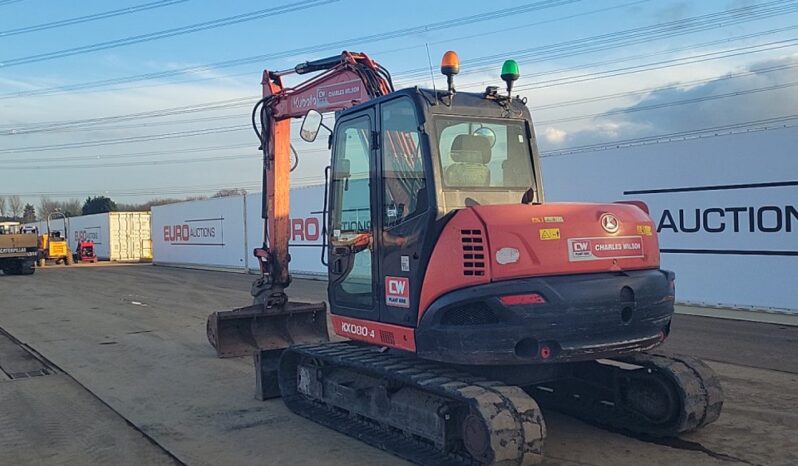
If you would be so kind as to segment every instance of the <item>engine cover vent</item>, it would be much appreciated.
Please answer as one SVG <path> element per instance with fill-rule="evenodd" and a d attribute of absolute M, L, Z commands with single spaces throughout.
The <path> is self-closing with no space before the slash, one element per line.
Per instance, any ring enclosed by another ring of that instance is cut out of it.
<path fill-rule="evenodd" d="M 466 276 L 485 276 L 485 254 L 484 237 L 482 231 L 478 229 L 463 229 L 461 232 L 461 240 L 463 252 L 463 274 Z"/>

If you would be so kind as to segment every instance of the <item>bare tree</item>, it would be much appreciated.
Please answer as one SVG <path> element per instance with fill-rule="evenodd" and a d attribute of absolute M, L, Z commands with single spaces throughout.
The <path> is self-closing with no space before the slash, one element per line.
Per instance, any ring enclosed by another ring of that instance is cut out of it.
<path fill-rule="evenodd" d="M 82 215 L 82 203 L 76 199 L 61 202 L 59 207 L 64 214 L 69 217 Z"/>
<path fill-rule="evenodd" d="M 17 218 L 21 215 L 23 206 L 21 199 L 18 195 L 14 195 L 9 197 L 9 204 L 10 212 L 13 218 Z"/>
<path fill-rule="evenodd" d="M 45 196 L 41 196 L 38 208 L 38 214 L 39 218 L 43 219 L 47 219 L 50 214 L 58 209 L 58 203 Z"/>
<path fill-rule="evenodd" d="M 0 196 L 0 217 L 4 217 L 6 214 L 6 198 L 2 196 Z"/>
<path fill-rule="evenodd" d="M 222 189 L 218 191 L 211 197 L 216 198 L 234 196 L 245 196 L 247 193 L 246 189 L 240 188 L 225 188 L 227 189 Z"/>

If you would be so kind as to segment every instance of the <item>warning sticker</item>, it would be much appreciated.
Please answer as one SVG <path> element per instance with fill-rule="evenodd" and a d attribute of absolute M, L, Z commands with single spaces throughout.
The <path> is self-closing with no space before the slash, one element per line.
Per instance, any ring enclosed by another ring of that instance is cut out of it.
<path fill-rule="evenodd" d="M 561 237 L 559 228 L 545 228 L 539 230 L 539 236 L 541 240 L 559 240 Z"/>
<path fill-rule="evenodd" d="M 572 238 L 568 239 L 569 257 L 569 261 L 582 261 L 625 258 L 643 257 L 644 253 L 642 237 L 636 236 L 628 236 L 624 237 L 618 237 Z"/>
<path fill-rule="evenodd" d="M 409 282 L 408 278 L 402 277 L 396 277 L 386 276 L 385 281 L 386 305 L 396 307 L 409 308 Z"/>
<path fill-rule="evenodd" d="M 653 234 L 652 226 L 648 224 L 638 224 L 637 227 L 637 233 L 643 235 L 648 236 L 652 236 Z"/>

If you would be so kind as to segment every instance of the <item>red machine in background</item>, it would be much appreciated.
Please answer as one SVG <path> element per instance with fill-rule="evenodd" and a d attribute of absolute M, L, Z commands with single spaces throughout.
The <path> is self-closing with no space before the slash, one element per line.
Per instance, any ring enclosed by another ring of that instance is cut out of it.
<path fill-rule="evenodd" d="M 79 242 L 76 252 L 76 258 L 78 262 L 83 262 L 94 263 L 98 261 L 95 251 L 94 242 L 89 240 Z"/>

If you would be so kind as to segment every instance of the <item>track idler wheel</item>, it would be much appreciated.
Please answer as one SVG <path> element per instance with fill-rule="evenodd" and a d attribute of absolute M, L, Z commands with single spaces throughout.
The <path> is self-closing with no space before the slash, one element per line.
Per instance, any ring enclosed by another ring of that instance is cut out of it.
<path fill-rule="evenodd" d="M 480 416 L 473 413 L 465 417 L 462 426 L 462 435 L 464 446 L 471 456 L 481 462 L 487 463 L 493 457 L 493 453 L 490 448 L 490 433 L 488 428 Z"/>
<path fill-rule="evenodd" d="M 623 381 L 621 392 L 621 397 L 624 401 L 627 409 L 637 413 L 656 425 L 665 424 L 672 420 L 678 412 L 680 402 L 675 386 L 662 379 L 643 377 L 631 377 Z"/>
<path fill-rule="evenodd" d="M 646 435 L 661 437 L 672 437 L 701 428 L 717 420 L 723 406 L 723 392 L 717 377 L 712 369 L 696 358 L 674 355 L 640 353 L 602 362 L 574 363 L 570 376 L 553 382 L 524 388 L 544 407 L 550 407 L 590 422 Z"/>

